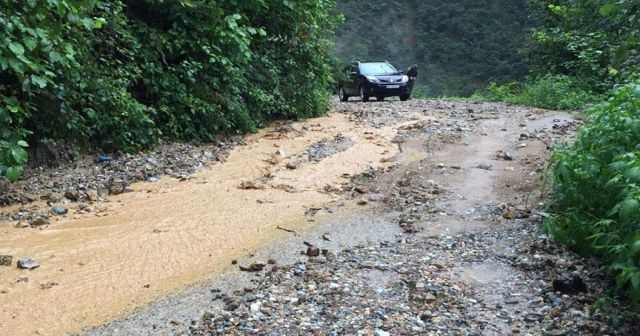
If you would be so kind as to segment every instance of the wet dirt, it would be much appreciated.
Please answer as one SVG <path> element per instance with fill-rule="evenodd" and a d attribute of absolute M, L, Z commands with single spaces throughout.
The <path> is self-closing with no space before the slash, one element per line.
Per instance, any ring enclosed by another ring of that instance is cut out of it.
<path fill-rule="evenodd" d="M 193 175 L 186 181 L 163 179 L 157 184 L 141 183 L 132 185 L 133 192 L 110 197 L 99 217 L 90 215 L 77 219 L 64 218 L 41 230 L 3 229 L 0 233 L 0 254 L 35 257 L 42 265 L 32 272 L 7 267 L 0 271 L 1 302 L 0 307 L 0 334 L 24 335 L 36 333 L 50 335 L 77 332 L 130 312 L 135 308 L 192 284 L 215 276 L 246 252 L 268 244 L 287 234 L 277 227 L 297 229 L 306 223 L 305 212 L 309 208 L 331 203 L 337 196 L 325 192 L 326 186 L 339 186 L 346 176 L 357 174 L 371 166 L 384 167 L 383 158 L 394 156 L 398 149 L 390 140 L 396 135 L 393 128 L 356 127 L 340 113 L 292 125 L 298 131 L 284 134 L 274 129 L 267 129 L 247 139 L 247 144 L 231 152 L 225 163 Z M 288 160 L 304 153 L 308 146 L 339 134 L 354 142 L 350 147 L 318 162 L 303 163 L 294 169 L 286 168 Z M 263 185 L 257 190 L 239 188 L 246 181 L 260 181 Z M 42 284 L 54 283 L 55 287 L 43 289 Z"/>
<path fill-rule="evenodd" d="M 532 274 L 520 266 L 528 265 L 517 258 L 536 241 L 537 228 L 528 220 L 544 193 L 540 177 L 548 158 L 548 146 L 575 130 L 576 123 L 568 113 L 497 104 L 415 100 L 407 102 L 337 103 L 331 116 L 268 129 L 247 138 L 247 144 L 232 151 L 225 162 L 180 181 L 163 178 L 158 184 L 133 184 L 134 192 L 109 198 L 102 213 L 107 217 L 64 219 L 40 230 L 0 229 L 0 254 L 36 256 L 42 265 L 37 271 L 0 270 L 1 307 L 0 330 L 17 334 L 53 334 L 82 332 L 112 320 L 106 325 L 87 331 L 91 335 L 224 334 L 384 334 L 505 334 L 520 333 L 543 334 L 541 320 L 550 323 L 549 329 L 564 327 L 556 320 L 574 322 L 575 318 L 544 311 L 536 304 L 549 302 L 546 269 Z M 260 273 L 237 272 L 237 265 L 275 261 Z M 335 255 L 331 258 L 306 256 L 309 243 Z M 424 293 L 415 296 L 418 284 L 437 295 L 425 301 Z M 367 314 L 379 308 L 385 312 L 379 320 Z M 234 297 L 241 298 L 235 311 L 228 308 Z M 329 284 L 323 295 L 308 295 Z M 245 302 L 247 289 L 258 297 Z"/>

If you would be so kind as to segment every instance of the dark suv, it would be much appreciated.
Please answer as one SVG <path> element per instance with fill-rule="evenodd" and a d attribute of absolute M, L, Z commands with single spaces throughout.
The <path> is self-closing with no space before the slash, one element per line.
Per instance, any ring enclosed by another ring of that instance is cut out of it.
<path fill-rule="evenodd" d="M 402 72 L 398 70 L 389 63 L 385 61 L 383 62 L 361 62 L 353 63 L 350 67 L 350 71 L 349 78 L 340 84 L 339 91 L 339 96 L 341 101 L 346 101 L 352 96 L 359 96 L 363 102 L 367 102 L 371 96 L 375 97 L 379 101 L 383 101 L 386 97 L 397 96 L 403 101 L 410 99 L 412 86 L 409 77 Z"/>

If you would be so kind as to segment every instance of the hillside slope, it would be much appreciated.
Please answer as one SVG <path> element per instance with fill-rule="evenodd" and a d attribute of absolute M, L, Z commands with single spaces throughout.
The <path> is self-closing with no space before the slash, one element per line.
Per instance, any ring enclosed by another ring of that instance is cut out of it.
<path fill-rule="evenodd" d="M 337 56 L 344 61 L 368 59 L 387 60 L 403 68 L 415 63 L 419 64 L 422 71 L 420 81 L 425 86 L 427 95 L 468 95 L 492 81 L 501 82 L 522 78 L 527 70 L 525 56 L 518 51 L 524 47 L 528 28 L 527 7 L 524 1 L 484 0 L 477 1 L 463 0 L 422 2 L 413 0 L 393 0 L 381 2 L 373 2 L 361 0 L 339 0 L 338 10 L 345 16 L 345 23 L 336 31 Z"/>

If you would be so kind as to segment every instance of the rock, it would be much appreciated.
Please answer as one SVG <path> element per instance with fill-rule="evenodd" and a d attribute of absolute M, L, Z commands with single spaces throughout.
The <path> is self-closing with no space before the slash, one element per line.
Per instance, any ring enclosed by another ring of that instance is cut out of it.
<path fill-rule="evenodd" d="M 51 212 L 56 215 L 64 215 L 68 213 L 68 209 L 66 207 L 60 206 L 54 206 L 53 208 L 52 206 Z"/>
<path fill-rule="evenodd" d="M 484 170 L 492 170 L 492 168 L 493 166 L 489 164 L 480 164 L 476 166 L 476 168 Z"/>
<path fill-rule="evenodd" d="M 259 312 L 261 308 L 261 304 L 257 302 L 250 304 L 250 311 L 254 313 L 255 313 Z"/>
<path fill-rule="evenodd" d="M 368 200 L 364 197 L 359 200 L 358 199 L 357 205 L 359 205 L 363 206 L 368 204 Z"/>
<path fill-rule="evenodd" d="M 297 164 L 292 162 L 288 162 L 286 165 L 286 168 L 290 170 L 294 170 L 298 168 Z"/>
<path fill-rule="evenodd" d="M 240 302 L 236 299 L 232 299 L 225 304 L 224 309 L 224 310 L 229 311 L 233 311 L 239 308 L 240 306 Z"/>
<path fill-rule="evenodd" d="M 430 292 L 426 294 L 424 298 L 425 302 L 430 303 L 436 302 L 437 298 L 433 293 Z"/>
<path fill-rule="evenodd" d="M 34 219 L 29 222 L 29 226 L 34 227 L 38 227 L 50 224 L 49 220 L 43 217 L 39 217 L 35 219 Z"/>
<path fill-rule="evenodd" d="M 275 265 L 277 262 L 275 259 L 271 258 L 269 259 L 268 259 L 267 263 L 271 265 Z"/>
<path fill-rule="evenodd" d="M 90 189 L 86 191 L 87 199 L 94 202 L 99 200 L 99 198 L 97 190 Z"/>
<path fill-rule="evenodd" d="M 78 201 L 80 197 L 80 193 L 77 190 L 73 189 L 69 189 L 65 192 L 64 197 L 72 201 Z"/>
<path fill-rule="evenodd" d="M 525 317 L 525 321 L 530 322 L 537 322 L 542 320 L 543 318 L 544 317 L 540 314 L 536 313 L 528 313 Z"/>
<path fill-rule="evenodd" d="M 10 266 L 12 265 L 13 257 L 14 256 L 8 255 L 0 255 L 0 266 Z"/>
<path fill-rule="evenodd" d="M 308 246 L 307 248 L 306 255 L 310 257 L 318 257 L 320 254 L 320 250 L 318 247 L 314 246 Z"/>
<path fill-rule="evenodd" d="M 505 160 L 506 161 L 511 161 L 513 160 L 513 156 L 509 153 L 504 151 L 498 151 L 496 155 L 496 158 Z"/>
<path fill-rule="evenodd" d="M 420 319 L 423 321 L 428 321 L 433 317 L 433 313 L 429 310 L 425 310 L 420 313 Z"/>
<path fill-rule="evenodd" d="M 239 266 L 239 267 L 241 271 L 250 272 L 257 272 L 262 270 L 266 265 L 262 263 L 252 263 L 249 267 Z"/>
<path fill-rule="evenodd" d="M 356 193 L 364 194 L 368 192 L 368 191 L 365 187 L 359 186 L 358 186 L 354 188 L 354 191 L 358 192 Z"/>
<path fill-rule="evenodd" d="M 376 329 L 375 332 L 376 336 L 388 336 L 392 335 L 390 333 L 380 329 Z"/>
<path fill-rule="evenodd" d="M 508 207 L 510 208 L 505 209 L 502 214 L 503 218 L 511 220 L 515 219 L 518 217 L 518 213 L 517 209 L 513 207 Z"/>
<path fill-rule="evenodd" d="M 240 184 L 239 188 L 245 190 L 262 190 L 266 188 L 264 185 L 260 185 L 255 182 L 251 181 L 245 181 Z"/>
<path fill-rule="evenodd" d="M 25 257 L 20 259 L 19 259 L 17 264 L 18 268 L 25 269 L 34 269 L 39 267 L 40 265 L 38 261 L 33 258 L 29 257 Z"/>

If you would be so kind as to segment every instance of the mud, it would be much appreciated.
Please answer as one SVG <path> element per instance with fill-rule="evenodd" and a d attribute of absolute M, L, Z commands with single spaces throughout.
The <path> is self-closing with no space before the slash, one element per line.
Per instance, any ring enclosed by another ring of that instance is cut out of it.
<path fill-rule="evenodd" d="M 246 144 L 231 151 L 225 162 L 180 180 L 163 177 L 158 183 L 132 184 L 133 192 L 107 198 L 97 213 L 65 216 L 40 230 L 0 228 L 0 254 L 37 257 L 42 267 L 32 272 L 0 267 L 0 332 L 16 335 L 86 332 L 91 335 L 232 334 L 366 334 L 446 334 L 453 331 L 499 334 L 527 331 L 533 334 L 565 326 L 556 317 L 532 311 L 525 300 L 512 311 L 495 312 L 512 292 L 532 301 L 545 293 L 547 268 L 532 275 L 517 267 L 523 263 L 515 257 L 536 240 L 535 207 L 544 201 L 544 187 L 540 178 L 548 157 L 548 146 L 562 139 L 569 140 L 577 125 L 571 114 L 496 104 L 478 104 L 442 101 L 393 101 L 381 103 L 338 103 L 329 117 L 275 126 L 247 138 Z M 412 298 L 417 283 L 428 280 L 447 290 L 444 299 L 427 307 Z M 306 294 L 308 285 L 326 286 L 326 278 L 346 288 L 343 296 L 326 303 L 334 288 L 321 295 Z M 393 319 L 365 319 L 370 309 L 381 306 Z M 238 272 L 238 266 L 275 261 L 256 273 Z M 327 256 L 307 257 L 305 242 L 327 250 Z M 590 330 L 607 329 L 601 322 L 583 318 Z M 284 296 L 304 298 L 294 306 L 276 299 Z M 246 302 L 233 297 L 243 298 L 248 287 L 257 296 Z M 499 151 L 509 151 L 512 161 L 496 157 Z M 539 316 L 548 325 L 527 321 Z M 229 310 L 229 301 L 239 306 Z M 578 306 L 565 305 L 567 311 Z"/>
<path fill-rule="evenodd" d="M 0 329 L 15 335 L 39 333 L 54 335 L 66 332 L 77 332 L 130 312 L 135 308 L 179 290 L 185 286 L 214 277 L 246 252 L 271 243 L 288 234 L 276 228 L 281 227 L 297 229 L 306 223 L 305 215 L 306 209 L 334 202 L 337 197 L 326 192 L 326 186 L 339 186 L 346 175 L 356 174 L 372 166 L 383 166 L 381 159 L 396 154 L 396 146 L 390 142 L 396 133 L 393 128 L 356 128 L 342 114 L 333 114 L 328 117 L 292 125 L 298 132 L 276 136 L 277 130 L 269 129 L 247 139 L 247 145 L 232 151 L 224 163 L 191 176 L 187 181 L 162 178 L 159 183 L 139 183 L 131 185 L 133 192 L 111 197 L 99 215 L 87 214 L 78 219 L 62 218 L 42 230 L 3 229 L 0 238 L 0 254 L 35 257 L 42 263 L 38 271 L 28 272 L 12 268 L 3 269 L 0 274 L 0 285 L 3 291 L 0 307 Z M 292 170 L 285 168 L 287 160 L 303 154 L 311 144 L 338 134 L 350 138 L 353 145 L 318 162 L 310 162 Z M 242 182 L 258 180 L 267 176 L 269 181 L 262 190 L 245 190 L 238 188 Z M 42 289 L 41 284 L 56 282 L 55 288 Z M 26 276 L 29 281 L 17 281 Z"/>

